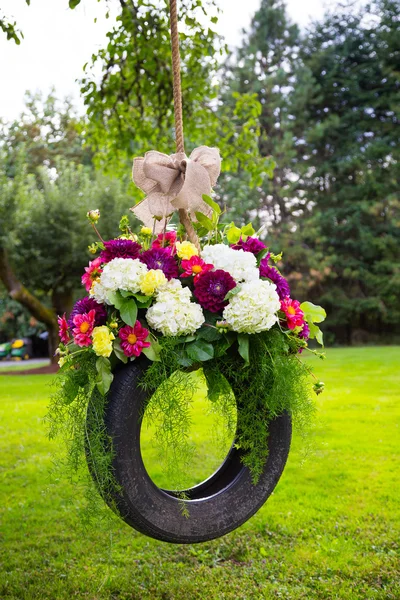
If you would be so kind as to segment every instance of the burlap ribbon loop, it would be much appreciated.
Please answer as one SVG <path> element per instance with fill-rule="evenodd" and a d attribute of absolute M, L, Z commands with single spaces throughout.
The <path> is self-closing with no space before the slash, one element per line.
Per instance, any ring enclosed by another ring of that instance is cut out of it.
<path fill-rule="evenodd" d="M 204 194 L 209 195 L 219 176 L 221 167 L 221 159 L 218 149 L 202 146 L 193 150 L 189 158 L 183 152 L 169 155 L 154 151 L 147 152 L 144 157 L 135 158 L 133 164 L 133 181 L 139 188 L 147 194 L 146 198 L 131 209 L 134 213 L 147 227 L 154 228 L 156 233 L 161 232 L 174 211 L 182 208 L 188 211 L 191 218 L 195 221 L 195 212 L 200 212 L 208 216 L 211 212 L 210 207 L 201 199 Z"/>

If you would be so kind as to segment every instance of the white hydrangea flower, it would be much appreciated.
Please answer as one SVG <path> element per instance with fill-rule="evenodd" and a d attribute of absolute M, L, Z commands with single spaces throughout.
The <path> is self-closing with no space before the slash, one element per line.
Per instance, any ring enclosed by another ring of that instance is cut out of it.
<path fill-rule="evenodd" d="M 147 266 L 138 259 L 124 258 L 115 258 L 105 265 L 100 277 L 100 283 L 107 292 L 111 291 L 122 290 L 130 291 L 134 293 L 140 292 L 140 284 L 143 277 L 148 271 Z"/>
<path fill-rule="evenodd" d="M 280 310 L 280 301 L 277 293 L 275 284 L 262 280 L 245 282 L 238 293 L 232 297 L 223 312 L 223 317 L 234 331 L 241 333 L 258 333 L 262 331 L 268 330 L 278 321 L 278 317 L 276 313 Z"/>
<path fill-rule="evenodd" d="M 191 301 L 191 293 L 188 287 L 183 288 L 180 282 L 176 280 L 172 280 L 157 292 L 157 301 L 147 310 L 146 319 L 149 325 L 154 329 L 161 332 L 164 336 L 176 336 L 192 334 L 203 324 L 205 320 L 203 312 L 199 305 Z"/>
<path fill-rule="evenodd" d="M 259 271 L 257 267 L 257 259 L 252 253 L 241 250 L 235 250 L 224 244 L 218 244 L 205 246 L 201 252 L 201 257 L 206 263 L 210 263 L 214 265 L 215 269 L 222 269 L 228 272 L 237 283 L 258 280 L 259 278 Z"/>
<path fill-rule="evenodd" d="M 110 304 L 110 301 L 108 300 L 107 291 L 105 287 L 101 284 L 99 280 L 98 281 L 94 281 L 90 290 L 89 295 L 95 299 L 98 303 L 102 304 L 107 303 L 105 304 Z"/>
<path fill-rule="evenodd" d="M 172 279 L 159 288 L 156 293 L 157 301 L 162 302 L 166 300 L 169 301 L 172 295 L 173 296 L 178 299 L 182 302 L 190 302 L 192 295 L 190 289 L 187 287 L 183 287 L 181 283 L 178 279 Z"/>

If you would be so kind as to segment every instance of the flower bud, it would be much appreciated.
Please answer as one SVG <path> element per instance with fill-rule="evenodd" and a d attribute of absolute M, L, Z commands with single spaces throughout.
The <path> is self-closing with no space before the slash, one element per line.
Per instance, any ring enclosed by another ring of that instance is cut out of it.
<path fill-rule="evenodd" d="M 96 254 L 98 248 L 96 243 L 92 243 L 92 244 L 88 246 L 88 251 L 92 254 Z"/>
<path fill-rule="evenodd" d="M 97 208 L 96 210 L 92 210 L 87 213 L 87 217 L 89 221 L 93 224 L 97 223 L 100 217 L 100 212 Z"/>
<path fill-rule="evenodd" d="M 324 382 L 320 381 L 319 381 L 315 383 L 313 387 L 314 392 L 318 395 L 322 393 L 324 390 L 325 386 Z"/>
<path fill-rule="evenodd" d="M 151 228 L 147 227 L 142 227 L 140 231 L 141 234 L 145 236 L 150 236 L 152 235 L 152 231 Z"/>

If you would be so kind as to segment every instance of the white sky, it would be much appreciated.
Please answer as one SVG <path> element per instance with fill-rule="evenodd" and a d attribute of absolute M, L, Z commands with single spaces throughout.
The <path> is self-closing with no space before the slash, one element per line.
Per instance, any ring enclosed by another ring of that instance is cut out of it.
<path fill-rule="evenodd" d="M 82 0 L 81 5 L 72 11 L 68 9 L 68 0 L 32 0 L 30 8 L 23 0 L 1 0 L 1 11 L 9 17 L 14 17 L 24 34 L 24 38 L 19 47 L 12 41 L 7 41 L 5 35 L 0 32 L 0 116 L 8 120 L 17 117 L 23 108 L 23 98 L 26 90 L 48 92 L 53 84 L 59 97 L 71 95 L 79 107 L 79 87 L 76 80 L 82 78 L 82 66 L 90 59 L 91 55 L 104 45 L 106 33 L 112 24 L 112 19 L 106 20 L 104 16 L 104 3 L 99 3 L 95 0 Z M 217 0 L 224 13 L 220 15 L 218 30 L 232 47 L 238 45 L 241 39 L 241 29 L 248 27 L 252 16 L 259 6 L 261 0 Z M 291 19 L 304 27 L 311 18 L 320 18 L 324 11 L 324 0 L 309 0 L 305 3 L 298 0 L 287 0 L 288 12 Z M 96 16 L 98 23 L 93 23 Z"/>

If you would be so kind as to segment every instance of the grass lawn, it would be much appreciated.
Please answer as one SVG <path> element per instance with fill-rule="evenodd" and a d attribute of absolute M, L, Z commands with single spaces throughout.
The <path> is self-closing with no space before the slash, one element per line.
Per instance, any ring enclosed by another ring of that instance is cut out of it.
<path fill-rule="evenodd" d="M 71 490 L 63 480 L 49 486 L 48 471 L 51 460 L 52 444 L 46 439 L 42 419 L 45 414 L 51 376 L 0 376 L 0 532 L 1 537 L 0 598 L 4 600 L 85 598 L 93 600 L 108 599 L 175 599 L 202 600 L 283 598 L 290 599 L 400 600 L 400 491 L 399 486 L 400 424 L 400 347 L 365 348 L 328 350 L 326 362 L 315 361 L 316 374 L 326 383 L 326 391 L 318 398 L 319 422 L 313 434 L 313 452 L 304 463 L 300 439 L 295 438 L 287 467 L 273 495 L 259 513 L 241 528 L 225 537 L 205 544 L 189 546 L 169 545 L 146 538 L 122 524 L 111 534 L 101 527 L 83 533 L 76 514 L 76 507 L 81 499 L 78 490 Z"/>

